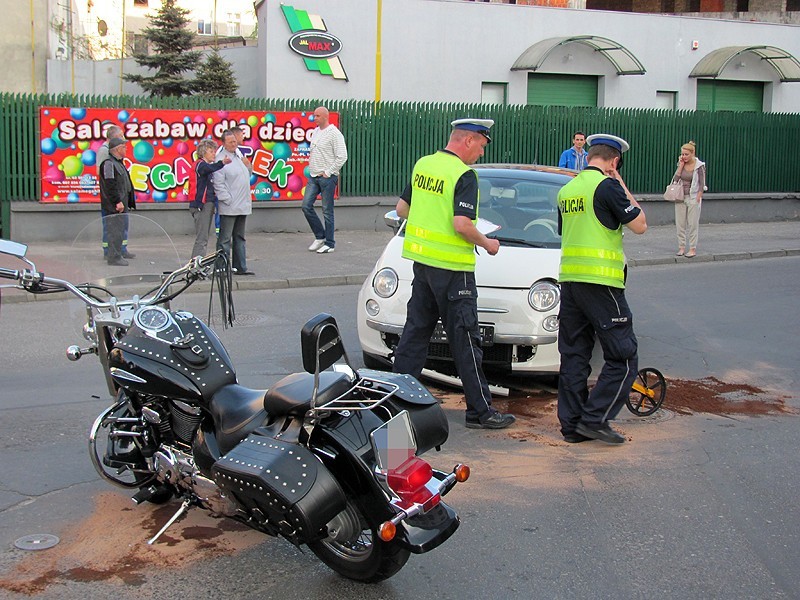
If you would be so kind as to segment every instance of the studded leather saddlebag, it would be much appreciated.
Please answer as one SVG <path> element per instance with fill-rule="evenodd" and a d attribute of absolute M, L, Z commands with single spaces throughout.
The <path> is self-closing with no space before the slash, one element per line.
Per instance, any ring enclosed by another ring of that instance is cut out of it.
<path fill-rule="evenodd" d="M 277 527 L 282 535 L 298 543 L 305 543 L 319 538 L 326 534 L 324 527 L 335 516 L 345 508 L 346 502 L 344 492 L 328 469 L 305 447 L 287 443 L 265 436 L 252 434 L 214 464 L 212 470 L 216 483 L 249 511 L 252 517 L 267 527 Z"/>

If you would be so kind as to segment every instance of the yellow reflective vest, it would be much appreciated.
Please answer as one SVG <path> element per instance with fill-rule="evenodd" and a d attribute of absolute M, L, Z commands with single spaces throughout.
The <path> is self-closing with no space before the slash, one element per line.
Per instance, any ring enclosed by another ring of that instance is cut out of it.
<path fill-rule="evenodd" d="M 601 223 L 596 216 L 593 203 L 596 189 L 606 176 L 598 171 L 590 169 L 583 171 L 561 189 L 558 196 L 558 204 L 562 219 L 562 242 L 559 281 L 566 282 L 583 282 L 624 288 L 624 256 L 622 240 L 622 225 L 612 231 Z"/>
<path fill-rule="evenodd" d="M 414 167 L 412 181 L 412 201 L 405 230 L 405 235 L 402 256 L 419 263 L 448 270 L 473 272 L 475 268 L 474 245 L 457 234 L 453 226 L 454 212 L 454 193 L 456 183 L 463 174 L 471 169 L 456 156 L 447 152 L 440 151 L 434 154 L 420 158 Z"/>

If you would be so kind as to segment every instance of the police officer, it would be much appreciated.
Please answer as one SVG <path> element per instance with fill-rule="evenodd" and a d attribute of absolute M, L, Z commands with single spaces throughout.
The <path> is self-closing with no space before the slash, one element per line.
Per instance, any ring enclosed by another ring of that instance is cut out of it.
<path fill-rule="evenodd" d="M 562 236 L 560 272 L 561 300 L 559 315 L 560 324 L 558 344 L 561 360 L 558 394 L 558 415 L 562 434 L 567 442 L 576 443 L 594 439 L 613 444 L 622 444 L 626 439 L 610 427 L 609 421 L 614 419 L 623 405 L 638 371 L 637 342 L 633 329 L 632 316 L 624 294 L 625 281 L 622 224 L 638 235 L 647 229 L 645 214 L 625 185 L 619 173 L 623 153 L 629 149 L 629 144 L 618 136 L 599 134 L 589 136 L 588 166 L 560 190 L 558 197 L 559 209 L 559 226 Z M 590 362 L 596 336 L 600 342 L 604 355 L 605 363 L 592 391 L 588 392 L 587 379 L 591 371 Z"/>
<path fill-rule="evenodd" d="M 501 413 L 492 408 L 490 391 L 482 368 L 482 352 L 477 313 L 477 290 L 474 273 L 476 245 L 492 255 L 497 255 L 500 241 L 488 238 L 475 227 L 478 209 L 478 174 L 469 167 L 483 155 L 485 146 L 491 141 L 489 133 L 494 121 L 487 119 L 459 119 L 451 123 L 453 129 L 445 149 L 419 159 L 414 168 L 411 184 L 406 187 L 396 207 L 398 215 L 407 219 L 402 257 L 414 261 L 412 294 L 407 306 L 407 318 L 402 335 L 394 355 L 394 371 L 419 377 L 426 360 L 429 341 L 438 320 L 442 321 L 466 398 L 466 428 L 503 429 L 515 422 L 514 415 Z"/>

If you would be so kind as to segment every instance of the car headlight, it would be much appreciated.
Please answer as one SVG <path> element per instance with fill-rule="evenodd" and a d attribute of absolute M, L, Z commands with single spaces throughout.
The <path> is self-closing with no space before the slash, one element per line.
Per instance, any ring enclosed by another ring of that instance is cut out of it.
<path fill-rule="evenodd" d="M 540 312 L 546 312 L 552 309 L 558 305 L 560 298 L 560 288 L 554 283 L 547 281 L 540 281 L 531 286 L 528 296 L 528 301 L 531 307 Z"/>
<path fill-rule="evenodd" d="M 375 276 L 372 283 L 373 289 L 378 296 L 384 298 L 389 298 L 395 293 L 398 287 L 398 277 L 396 272 L 391 268 L 386 267 L 380 270 Z"/>
<path fill-rule="evenodd" d="M 551 315 L 542 320 L 542 325 L 543 329 L 549 332 L 557 332 L 559 328 L 559 320 L 557 315 Z"/>

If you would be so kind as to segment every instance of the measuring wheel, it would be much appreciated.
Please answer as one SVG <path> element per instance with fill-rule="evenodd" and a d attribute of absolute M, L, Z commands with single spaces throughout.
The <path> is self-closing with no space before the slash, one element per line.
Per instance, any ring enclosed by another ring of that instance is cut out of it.
<path fill-rule="evenodd" d="M 666 382 L 664 377 L 661 372 L 653 368 L 643 368 L 638 373 L 638 377 L 633 381 L 632 389 L 629 396 L 626 400 L 627 407 L 633 413 L 639 416 L 647 416 L 652 414 L 659 409 L 666 395 Z"/>

